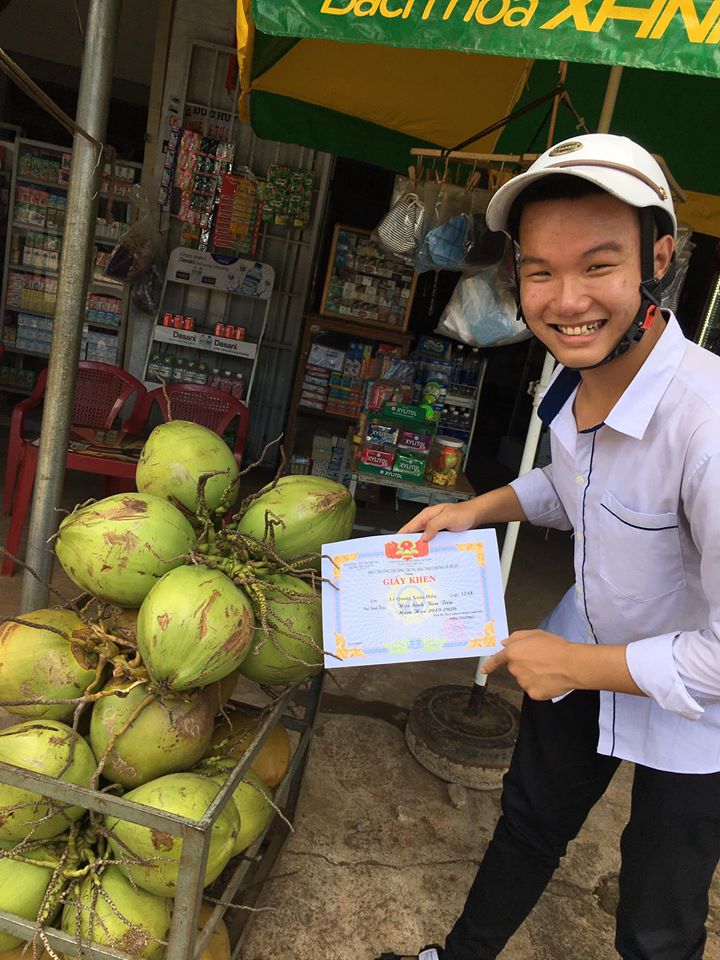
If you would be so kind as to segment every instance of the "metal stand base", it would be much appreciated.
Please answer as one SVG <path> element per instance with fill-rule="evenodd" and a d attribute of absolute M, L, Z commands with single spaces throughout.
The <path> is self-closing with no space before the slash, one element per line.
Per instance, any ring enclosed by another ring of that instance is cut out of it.
<path fill-rule="evenodd" d="M 478 790 L 489 790 L 499 788 L 510 761 L 518 730 L 519 710 L 495 693 L 485 693 L 481 711 L 477 712 L 471 706 L 471 688 L 458 685 L 444 685 L 426 689 L 414 702 L 406 728 L 406 741 L 410 751 L 420 764 L 440 779 Z"/>

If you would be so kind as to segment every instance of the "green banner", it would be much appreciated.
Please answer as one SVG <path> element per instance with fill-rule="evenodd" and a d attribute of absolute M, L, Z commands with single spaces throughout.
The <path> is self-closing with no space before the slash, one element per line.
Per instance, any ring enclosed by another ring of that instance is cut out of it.
<path fill-rule="evenodd" d="M 716 77 L 720 76 L 720 0 L 488 0 L 280 0 L 253 0 L 253 17 L 257 28 L 268 34 L 361 43 L 383 44 L 420 49 L 443 49 L 497 55 L 639 67 Z M 647 109 L 662 116 L 662 104 L 647 104 Z"/>

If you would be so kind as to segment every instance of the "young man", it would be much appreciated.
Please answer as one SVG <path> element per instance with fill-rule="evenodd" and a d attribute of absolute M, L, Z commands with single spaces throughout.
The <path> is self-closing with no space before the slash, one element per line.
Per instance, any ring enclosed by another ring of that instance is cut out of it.
<path fill-rule="evenodd" d="M 530 330 L 562 364 L 538 409 L 551 434 L 552 463 L 467 503 L 426 508 L 402 530 L 431 537 L 441 530 L 462 530 L 515 519 L 574 531 L 575 583 L 541 629 L 514 632 L 485 668 L 489 674 L 505 663 L 525 692 L 518 741 L 503 788 L 501 816 L 462 913 L 442 948 L 424 948 L 421 960 L 489 960 L 496 957 L 540 897 L 566 849 L 623 759 L 635 763 L 631 815 L 620 840 L 621 864 L 615 947 L 625 960 L 698 960 L 703 954 L 709 887 L 720 851 L 720 359 L 685 339 L 673 314 L 658 309 L 663 279 L 671 268 L 676 224 L 668 183 L 654 157 L 629 139 L 596 133 L 559 143 L 496 193 L 486 214 L 491 229 L 507 231 L 516 243 L 519 306 Z"/>

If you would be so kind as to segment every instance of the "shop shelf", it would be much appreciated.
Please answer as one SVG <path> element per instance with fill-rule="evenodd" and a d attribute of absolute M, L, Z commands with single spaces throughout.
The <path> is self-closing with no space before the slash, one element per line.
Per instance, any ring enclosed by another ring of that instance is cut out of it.
<path fill-rule="evenodd" d="M 8 269 L 21 272 L 53 277 L 58 277 L 58 271 L 44 267 L 24 265 L 13 263 L 8 263 Z"/>
<path fill-rule="evenodd" d="M 13 221 L 12 226 L 13 230 L 18 230 L 37 233 L 43 233 L 60 236 L 64 234 L 64 230 L 47 226 L 40 226 L 17 221 Z"/>
<path fill-rule="evenodd" d="M 190 347 L 207 352 L 252 359 L 257 355 L 257 344 L 246 340 L 242 341 L 218 336 L 196 330 L 192 331 L 181 330 L 173 327 L 164 327 L 157 325 L 152 338 L 157 342 L 171 343 L 181 347 Z"/>
<path fill-rule="evenodd" d="M 59 183 L 21 175 L 17 175 L 17 181 L 19 183 L 45 187 L 52 189 L 57 189 L 67 193 L 69 187 L 68 185 Z"/>
<path fill-rule="evenodd" d="M 449 393 L 446 396 L 445 401 L 446 405 L 449 405 L 471 409 L 475 408 L 477 401 L 477 397 L 475 394 L 471 397 Z"/>
<path fill-rule="evenodd" d="M 5 309 L 10 312 L 52 319 L 54 319 L 54 313 L 45 312 L 34 309 L 30 309 L 20 306 L 14 306 L 6 303 Z"/>

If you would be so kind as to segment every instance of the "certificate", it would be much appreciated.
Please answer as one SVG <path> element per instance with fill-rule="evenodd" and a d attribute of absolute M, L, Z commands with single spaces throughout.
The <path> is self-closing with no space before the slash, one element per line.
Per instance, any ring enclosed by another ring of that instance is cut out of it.
<path fill-rule="evenodd" d="M 421 534 L 368 537 L 324 545 L 322 565 L 323 632 L 326 668 L 485 656 L 502 649 L 500 643 L 508 634 L 496 534 L 492 528 L 458 533 L 442 532 L 430 541 L 421 541 Z"/>

